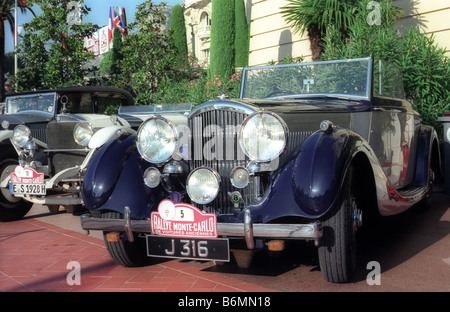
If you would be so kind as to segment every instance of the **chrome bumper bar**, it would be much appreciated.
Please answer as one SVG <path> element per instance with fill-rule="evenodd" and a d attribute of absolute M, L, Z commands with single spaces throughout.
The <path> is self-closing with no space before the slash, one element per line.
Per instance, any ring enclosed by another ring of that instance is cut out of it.
<path fill-rule="evenodd" d="M 322 224 L 318 221 L 307 224 L 253 224 L 251 218 L 250 212 L 247 208 L 243 223 L 218 223 L 217 226 L 218 235 L 228 237 L 244 237 L 249 250 L 254 248 L 254 238 L 283 239 L 319 240 L 322 236 Z M 126 207 L 124 213 L 124 219 L 111 219 L 94 217 L 89 214 L 85 214 L 81 216 L 81 227 L 85 230 L 94 230 L 126 232 L 129 239 L 133 239 L 132 232 L 151 233 L 151 227 L 150 220 L 131 220 L 129 208 Z"/>

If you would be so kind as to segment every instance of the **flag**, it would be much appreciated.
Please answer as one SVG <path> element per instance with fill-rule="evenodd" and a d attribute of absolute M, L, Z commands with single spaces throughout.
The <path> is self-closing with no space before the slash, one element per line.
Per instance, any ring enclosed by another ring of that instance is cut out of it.
<path fill-rule="evenodd" d="M 123 35 L 127 35 L 128 34 L 127 27 L 126 16 L 125 12 L 125 8 L 121 8 L 119 12 L 119 17 L 120 21 L 118 25 Z"/>
<path fill-rule="evenodd" d="M 114 14 L 114 7 L 110 7 L 109 17 L 108 24 L 108 42 L 110 42 L 112 41 L 113 31 L 114 25 L 113 24 L 115 12 Z"/>
<path fill-rule="evenodd" d="M 110 7 L 109 17 L 108 24 L 108 41 L 112 44 L 112 40 L 114 28 L 118 27 L 123 35 L 128 35 L 126 18 L 125 12 L 125 8 L 121 7 L 118 7 L 117 10 L 113 7 Z"/>
<path fill-rule="evenodd" d="M 117 27 L 118 27 L 120 20 L 119 14 L 116 12 L 114 8 L 113 9 L 113 29 Z"/>

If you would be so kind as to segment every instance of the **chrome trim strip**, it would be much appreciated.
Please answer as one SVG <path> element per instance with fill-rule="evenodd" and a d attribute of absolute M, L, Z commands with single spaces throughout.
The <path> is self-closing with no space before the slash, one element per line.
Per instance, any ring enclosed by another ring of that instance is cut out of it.
<path fill-rule="evenodd" d="M 81 149 L 44 149 L 43 152 L 83 152 L 88 153 L 89 151 L 89 149 L 88 148 L 85 148 Z"/>
<path fill-rule="evenodd" d="M 191 112 L 188 118 L 191 119 L 199 114 L 204 113 L 210 111 L 222 110 L 229 111 L 233 111 L 238 113 L 250 115 L 256 112 L 257 110 L 256 108 L 254 109 L 249 106 L 235 102 L 230 101 L 226 102 L 212 101 L 214 102 L 207 102 L 199 106 Z"/>
<path fill-rule="evenodd" d="M 14 196 L 23 198 L 27 201 L 35 204 L 46 205 L 79 205 L 83 204 L 82 198 L 78 196 L 78 192 L 74 194 L 64 195 L 48 195 L 44 196 L 36 195 L 29 195 L 17 194 Z"/>
<path fill-rule="evenodd" d="M 244 214 L 244 232 L 247 248 L 251 250 L 254 249 L 254 243 L 253 222 L 250 210 L 246 207 Z M 218 230 L 219 232 L 219 227 Z"/>
<path fill-rule="evenodd" d="M 240 237 L 245 238 L 246 234 L 246 228 L 253 232 L 253 237 L 266 238 L 317 240 L 322 237 L 322 224 L 318 221 L 307 224 L 254 224 L 250 226 L 243 223 L 218 223 L 218 235 L 228 237 Z M 125 225 L 128 221 L 121 219 L 114 219 L 98 218 L 94 217 L 89 214 L 85 214 L 80 217 L 81 225 L 84 230 L 120 231 L 124 231 L 125 226 L 131 226 L 127 229 L 132 229 L 133 232 L 151 233 L 151 225 L 150 220 L 130 220 L 129 225 Z"/>

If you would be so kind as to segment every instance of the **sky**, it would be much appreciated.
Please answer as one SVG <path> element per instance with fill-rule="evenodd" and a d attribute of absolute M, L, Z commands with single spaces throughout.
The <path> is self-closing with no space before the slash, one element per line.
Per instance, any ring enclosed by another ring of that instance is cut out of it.
<path fill-rule="evenodd" d="M 127 24 L 133 21 L 137 5 L 146 1 L 144 0 L 84 0 L 84 4 L 90 8 L 91 8 L 89 15 L 84 18 L 83 22 L 89 22 L 96 24 L 100 27 L 104 26 L 108 24 L 109 10 L 110 6 L 119 7 L 124 7 L 126 12 Z M 12 34 L 9 26 L 5 22 L 5 53 L 12 52 L 14 49 L 14 43 Z M 21 25 L 32 20 L 33 16 L 31 13 L 21 14 L 19 9 L 18 18 L 18 25 Z M 154 5 L 163 2 L 170 6 L 173 6 L 177 4 L 182 4 L 182 0 L 167 0 L 163 1 L 159 0 L 153 0 Z M 33 9 L 37 15 L 38 14 L 37 10 Z"/>

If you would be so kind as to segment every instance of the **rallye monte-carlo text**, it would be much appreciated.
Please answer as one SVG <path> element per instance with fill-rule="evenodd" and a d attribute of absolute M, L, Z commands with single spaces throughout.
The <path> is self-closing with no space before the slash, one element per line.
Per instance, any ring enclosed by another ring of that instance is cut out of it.
<path fill-rule="evenodd" d="M 116 262 L 125 266 L 141 265 L 150 257 L 161 257 L 230 261 L 230 252 L 246 250 L 250 253 L 261 248 L 280 251 L 287 240 L 310 240 L 317 245 L 321 270 L 326 280 L 333 282 L 349 282 L 355 267 L 357 234 L 376 215 L 388 216 L 400 213 L 429 197 L 434 176 L 439 173 L 440 164 L 438 138 L 433 128 L 421 123 L 421 119 L 404 96 L 401 73 L 394 65 L 368 58 L 243 68 L 239 100 L 221 97 L 198 106 L 187 116 L 185 123 L 175 123 L 161 116 L 152 116 L 141 125 L 136 135 L 124 135 L 102 147 L 92 160 L 87 170 L 83 187 L 83 199 L 90 212 L 81 217 L 82 227 L 87 230 L 102 230 L 109 253 Z"/>

